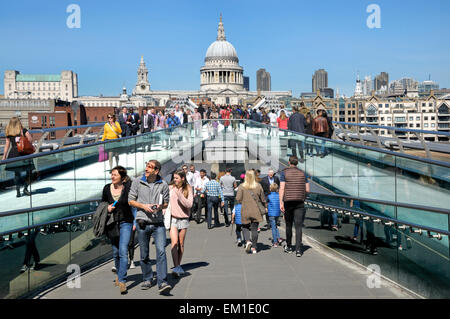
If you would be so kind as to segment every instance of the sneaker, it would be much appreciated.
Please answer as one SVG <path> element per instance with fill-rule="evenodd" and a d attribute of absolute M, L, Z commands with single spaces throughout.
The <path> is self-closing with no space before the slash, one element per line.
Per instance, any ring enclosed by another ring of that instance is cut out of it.
<path fill-rule="evenodd" d="M 338 227 L 336 226 L 332 226 L 332 231 L 338 231 Z"/>
<path fill-rule="evenodd" d="M 178 278 L 180 275 L 179 271 L 178 266 L 177 267 L 173 267 L 172 270 L 172 274 L 176 277 Z"/>
<path fill-rule="evenodd" d="M 284 248 L 284 252 L 287 253 L 293 253 L 293 249 L 289 246 L 287 244 Z"/>
<path fill-rule="evenodd" d="M 296 251 L 296 257 L 301 257 L 302 256 L 302 252 L 300 251 Z"/>
<path fill-rule="evenodd" d="M 180 276 L 183 276 L 185 273 L 184 269 L 181 267 L 181 265 L 178 266 L 178 271 Z"/>
<path fill-rule="evenodd" d="M 261 228 L 258 228 L 257 231 L 259 234 L 261 230 Z"/>
<path fill-rule="evenodd" d="M 116 267 L 114 265 L 111 270 L 113 273 L 116 273 L 117 271 Z"/>
<path fill-rule="evenodd" d="M 239 247 L 243 246 L 242 245 L 242 241 L 239 239 L 236 240 L 236 245 Z"/>
<path fill-rule="evenodd" d="M 272 246 L 273 248 L 277 248 L 278 246 L 278 244 L 277 243 L 273 243 Z"/>
<path fill-rule="evenodd" d="M 152 286 L 151 282 L 149 281 L 144 281 L 141 285 L 141 290 L 147 290 L 151 288 Z"/>
<path fill-rule="evenodd" d="M 374 250 L 371 250 L 371 254 L 374 255 L 378 255 L 378 252 L 376 248 L 372 249 Z"/>
<path fill-rule="evenodd" d="M 20 273 L 22 273 L 26 272 L 29 268 L 27 265 L 23 265 L 20 271 Z"/>
<path fill-rule="evenodd" d="M 247 242 L 245 246 L 245 251 L 248 253 L 250 253 L 251 247 L 252 246 L 251 242 Z"/>
<path fill-rule="evenodd" d="M 256 248 L 252 248 L 251 250 L 252 254 L 256 254 L 257 252 Z"/>
<path fill-rule="evenodd" d="M 130 267 L 128 268 L 133 269 L 137 268 L 136 267 L 136 266 L 134 262 L 135 261 L 131 261 L 130 263 Z"/>
<path fill-rule="evenodd" d="M 160 294 L 167 293 L 172 289 L 172 286 L 167 283 L 163 282 L 165 283 L 162 283 L 159 287 L 159 292 Z"/>

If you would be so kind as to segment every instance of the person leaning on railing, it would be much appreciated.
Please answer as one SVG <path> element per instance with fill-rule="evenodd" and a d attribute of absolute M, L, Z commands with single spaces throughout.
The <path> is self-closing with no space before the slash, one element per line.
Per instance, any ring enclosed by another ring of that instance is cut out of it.
<path fill-rule="evenodd" d="M 115 115 L 111 113 L 107 115 L 108 119 L 108 121 L 104 126 L 104 132 L 101 141 L 110 140 L 116 139 L 121 137 L 122 130 L 120 124 L 116 120 L 116 119 Z M 119 164 L 119 156 L 118 152 L 109 151 L 108 154 L 110 169 L 112 169 L 113 161 L 113 157 L 115 157 L 117 165 Z"/>
<path fill-rule="evenodd" d="M 2 160 L 18 157 L 23 155 L 19 153 L 17 146 L 20 140 L 20 136 L 25 136 L 31 144 L 32 140 L 32 137 L 28 130 L 23 127 L 18 117 L 12 117 L 9 122 L 7 126 L 5 131 L 6 141 L 3 155 Z M 22 197 L 20 190 L 21 184 L 21 180 L 22 172 L 25 171 L 26 175 L 23 185 L 24 187 L 23 191 L 23 195 L 30 196 L 31 194 L 27 186 L 31 184 L 31 173 L 34 168 L 34 165 L 32 161 L 16 161 L 18 162 L 9 163 L 5 165 L 5 170 L 14 172 L 14 182 L 16 186 L 17 193 L 16 197 Z"/>

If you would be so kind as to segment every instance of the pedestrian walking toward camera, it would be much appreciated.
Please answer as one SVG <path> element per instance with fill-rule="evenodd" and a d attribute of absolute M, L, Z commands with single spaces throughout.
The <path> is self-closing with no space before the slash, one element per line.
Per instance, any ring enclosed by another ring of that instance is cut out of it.
<path fill-rule="evenodd" d="M 292 226 L 295 225 L 295 232 L 296 241 L 295 246 L 296 256 L 301 257 L 303 253 L 302 248 L 302 226 L 304 221 L 306 210 L 304 204 L 307 195 L 310 191 L 310 186 L 307 180 L 307 175 L 297 167 L 298 163 L 298 158 L 292 155 L 289 159 L 289 167 L 284 170 L 280 175 L 280 209 L 283 214 L 286 225 L 286 243 L 284 251 L 287 253 L 293 253 L 292 245 Z"/>
<path fill-rule="evenodd" d="M 205 185 L 205 192 L 207 196 L 207 221 L 208 229 L 212 229 L 212 210 L 214 207 L 214 227 L 220 227 L 219 214 L 219 204 L 222 208 L 224 205 L 224 196 L 220 184 L 216 180 L 217 175 L 213 172 L 211 172 L 211 179 Z M 228 217 L 225 213 L 225 223 L 228 224 Z"/>
<path fill-rule="evenodd" d="M 259 223 L 263 221 L 262 217 L 265 213 L 265 198 L 263 190 L 260 184 L 256 182 L 255 170 L 248 170 L 245 175 L 244 183 L 239 186 L 236 197 L 236 202 L 242 204 L 241 209 L 241 219 L 243 230 L 244 239 L 246 242 L 245 248 L 247 253 L 257 253 L 258 227 Z M 251 241 L 250 238 L 250 230 L 251 232 Z"/>
<path fill-rule="evenodd" d="M 177 276 L 183 275 L 184 271 L 181 266 L 181 262 L 184 251 L 184 244 L 187 230 L 189 226 L 189 221 L 190 211 L 193 204 L 193 196 L 192 187 L 187 182 L 185 172 L 181 170 L 174 172 L 173 179 L 169 187 L 170 193 L 170 212 L 172 217 L 171 222 L 170 230 L 171 246 L 171 250 L 174 267 L 172 272 Z"/>
<path fill-rule="evenodd" d="M 169 185 L 160 177 L 161 164 L 156 160 L 151 160 L 146 163 L 145 173 L 142 177 L 133 180 L 129 194 L 128 199 L 130 205 L 137 208 L 136 222 L 138 226 L 138 237 L 140 249 L 140 261 L 143 277 L 143 282 L 140 289 L 146 290 L 151 288 L 153 274 L 149 254 L 149 245 L 150 237 L 153 237 L 156 248 L 156 261 L 157 283 L 161 294 L 166 293 L 173 288 L 167 282 L 167 261 L 165 248 L 166 244 L 166 230 L 164 224 L 164 219 L 162 209 L 167 208 L 169 201 Z"/>
<path fill-rule="evenodd" d="M 116 166 L 111 171 L 111 183 L 107 184 L 103 189 L 102 196 L 102 202 L 108 202 L 108 213 L 111 214 L 114 221 L 106 230 L 107 237 L 111 240 L 113 253 L 114 265 L 116 269 L 117 275 L 114 285 L 119 287 L 121 294 L 127 293 L 126 280 L 128 265 L 128 247 L 132 231 L 134 217 L 130 206 L 128 203 L 128 196 L 131 185 L 131 181 L 127 174 L 127 170 L 121 166 Z"/>
<path fill-rule="evenodd" d="M 114 114 L 111 113 L 107 115 L 108 121 L 104 126 L 104 132 L 101 141 L 117 139 L 121 137 L 122 130 L 120 124 L 116 120 L 116 118 Z M 117 167 L 119 164 L 119 153 L 113 149 L 115 147 L 110 143 L 105 145 L 106 148 L 113 148 L 110 150 L 108 150 L 108 155 L 110 170 L 112 170 L 113 166 L 113 158 L 115 158 Z"/>

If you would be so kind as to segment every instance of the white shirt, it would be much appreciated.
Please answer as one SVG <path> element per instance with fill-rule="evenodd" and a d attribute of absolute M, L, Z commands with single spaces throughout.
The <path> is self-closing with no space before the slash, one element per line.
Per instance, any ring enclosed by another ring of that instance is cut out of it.
<path fill-rule="evenodd" d="M 276 113 L 269 112 L 271 113 L 268 114 L 269 120 L 270 118 L 270 123 L 277 123 L 277 119 L 278 117 Z"/>
<path fill-rule="evenodd" d="M 183 113 L 180 109 L 180 111 L 176 111 L 175 113 L 175 117 L 176 115 L 179 119 L 181 124 L 183 124 Z"/>
<path fill-rule="evenodd" d="M 188 171 L 186 178 L 189 185 L 193 187 L 196 185 L 196 180 L 200 178 L 200 174 L 199 171 L 196 170 L 193 174 L 191 171 Z"/>
<path fill-rule="evenodd" d="M 144 117 L 144 128 L 148 128 L 148 124 L 147 119 L 149 115 L 147 114 L 145 114 Z"/>
<path fill-rule="evenodd" d="M 205 184 L 210 180 L 205 176 L 203 179 L 200 177 L 196 179 L 196 182 L 194 188 L 200 188 L 203 190 L 200 192 L 204 192 L 205 188 Z"/>

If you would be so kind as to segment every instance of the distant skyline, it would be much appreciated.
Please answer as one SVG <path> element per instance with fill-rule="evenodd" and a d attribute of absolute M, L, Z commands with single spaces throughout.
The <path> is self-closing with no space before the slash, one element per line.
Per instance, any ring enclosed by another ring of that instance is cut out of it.
<path fill-rule="evenodd" d="M 245 76 L 250 76 L 250 90 L 256 90 L 256 71 L 262 67 L 271 72 L 272 91 L 291 90 L 294 96 L 311 91 L 311 77 L 316 69 L 325 69 L 328 73 L 328 86 L 348 96 L 353 94 L 357 72 L 363 77 L 370 74 L 372 78 L 383 71 L 388 72 L 390 81 L 410 76 L 420 82 L 430 78 L 439 83 L 441 88 L 450 88 L 450 43 L 446 40 L 450 30 L 450 1 L 386 0 L 368 1 L 362 0 L 307 2 L 294 0 L 277 2 L 252 0 L 219 2 L 213 1 L 180 1 L 160 2 L 143 0 L 127 2 L 59 0 L 39 1 L 18 0 L 0 2 L 0 28 L 3 32 L 0 53 L 0 94 L 3 94 L 3 78 L 5 70 L 17 70 L 25 74 L 58 74 L 63 70 L 72 70 L 78 74 L 79 95 L 119 95 L 124 84 L 130 94 L 136 83 L 137 69 L 142 54 L 147 65 L 152 90 L 198 90 L 200 86 L 200 71 L 208 47 L 216 38 L 220 13 L 222 12 L 226 38 L 235 47 Z M 65 25 L 69 14 L 65 10 L 73 2 L 81 7 L 81 29 L 70 29 Z M 366 12 L 367 5 L 375 3 L 381 8 L 381 29 L 369 29 L 365 23 L 370 14 Z"/>

